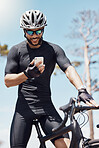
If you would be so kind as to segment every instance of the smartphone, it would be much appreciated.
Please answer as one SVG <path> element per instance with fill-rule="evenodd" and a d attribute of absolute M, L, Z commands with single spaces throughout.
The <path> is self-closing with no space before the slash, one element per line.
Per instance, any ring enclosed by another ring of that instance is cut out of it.
<path fill-rule="evenodd" d="M 34 60 L 34 65 L 35 65 L 39 62 L 41 61 L 42 63 L 38 66 L 41 67 L 44 63 L 44 57 L 35 57 Z"/>

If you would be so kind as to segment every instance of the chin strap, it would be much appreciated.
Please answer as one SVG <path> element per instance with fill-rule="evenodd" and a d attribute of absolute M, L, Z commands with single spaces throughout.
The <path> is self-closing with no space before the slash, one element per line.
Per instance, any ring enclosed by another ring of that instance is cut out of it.
<path fill-rule="evenodd" d="M 40 38 L 38 44 L 35 44 L 35 45 L 26 37 L 26 33 L 24 31 L 24 36 L 30 44 L 34 46 L 41 45 L 43 40 L 43 37 Z"/>

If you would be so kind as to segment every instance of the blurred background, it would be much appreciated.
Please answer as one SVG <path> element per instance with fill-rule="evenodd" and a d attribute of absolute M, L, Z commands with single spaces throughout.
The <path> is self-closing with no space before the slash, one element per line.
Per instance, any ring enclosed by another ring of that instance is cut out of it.
<path fill-rule="evenodd" d="M 13 0 L 0 0 L 0 148 L 10 148 L 9 143 L 9 137 L 10 127 L 14 111 L 17 98 L 17 87 L 6 88 L 4 84 L 4 71 L 7 59 L 7 55 L 9 51 L 12 46 L 17 44 L 24 40 L 23 31 L 20 27 L 20 18 L 22 14 L 27 10 L 33 9 L 37 10 L 41 10 L 46 16 L 48 25 L 45 29 L 44 40 L 57 44 L 63 48 L 67 56 L 75 67 L 82 79 L 87 88 L 94 98 L 98 105 L 99 103 L 99 39 L 99 0 L 85 0 L 81 1 L 77 0 L 52 0 L 48 1 L 44 0 Z M 68 80 L 62 72 L 61 72 L 57 66 L 52 76 L 51 82 L 52 98 L 54 104 L 61 115 L 63 114 L 58 110 L 59 106 L 63 105 L 69 101 L 70 97 L 77 97 L 77 90 L 70 84 Z M 96 125 L 99 124 L 99 111 L 93 111 L 93 118 L 94 138 L 99 137 L 99 129 L 96 129 Z M 34 127 L 30 140 L 28 144 L 28 148 L 33 148 L 31 147 L 37 148 L 39 144 L 38 142 L 36 133 Z M 89 122 L 83 129 L 85 136 L 90 137 L 89 128 Z M 51 148 L 54 146 L 51 143 L 51 142 L 47 142 L 48 147 Z M 90 82 L 90 88 L 87 86 Z M 89 68 L 89 76 L 87 71 Z"/>

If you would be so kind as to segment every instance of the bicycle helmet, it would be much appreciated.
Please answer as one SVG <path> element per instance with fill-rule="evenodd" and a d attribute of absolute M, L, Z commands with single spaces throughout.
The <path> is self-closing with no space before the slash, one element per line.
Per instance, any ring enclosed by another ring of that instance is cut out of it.
<path fill-rule="evenodd" d="M 46 21 L 47 23 L 46 17 L 41 11 L 37 10 L 28 10 L 30 11 L 26 11 L 21 17 L 20 22 L 20 27 L 24 29 L 36 29 L 46 26 L 47 25 Z"/>

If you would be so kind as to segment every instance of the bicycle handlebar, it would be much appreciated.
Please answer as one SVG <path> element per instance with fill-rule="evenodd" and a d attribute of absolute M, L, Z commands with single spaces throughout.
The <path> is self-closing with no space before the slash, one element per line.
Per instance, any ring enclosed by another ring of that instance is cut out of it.
<path fill-rule="evenodd" d="M 75 103 L 76 101 L 77 103 L 76 98 L 71 98 L 68 104 L 65 105 L 59 108 L 61 110 L 64 112 L 64 118 L 62 122 L 59 126 L 60 127 L 57 127 L 51 130 L 54 132 L 55 132 L 63 128 L 66 123 L 68 118 L 68 114 L 70 114 L 70 118 L 71 122 L 72 122 L 74 114 L 79 113 L 77 112 L 81 112 L 85 110 L 91 110 L 95 109 L 93 110 L 99 109 L 99 105 L 98 107 L 92 106 L 83 106 L 79 105 L 81 106 L 76 106 Z"/>
<path fill-rule="evenodd" d="M 75 107 L 75 113 L 86 110 L 94 110 L 92 109 L 96 110 L 99 109 L 99 107 L 91 106 L 79 106 Z"/>

